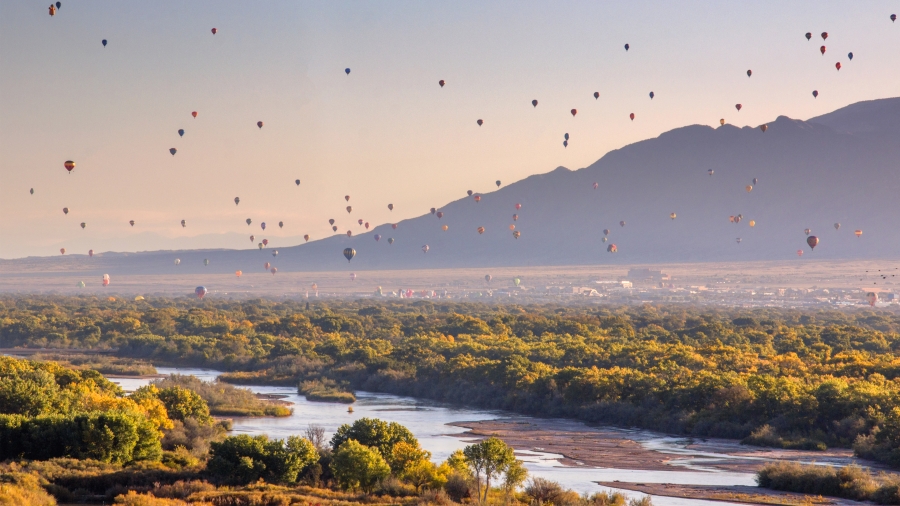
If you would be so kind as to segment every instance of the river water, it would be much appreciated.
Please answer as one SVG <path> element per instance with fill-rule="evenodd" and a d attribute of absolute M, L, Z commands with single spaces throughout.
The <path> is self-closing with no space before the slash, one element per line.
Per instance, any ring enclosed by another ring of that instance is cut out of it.
<path fill-rule="evenodd" d="M 488 420 L 500 418 L 527 418 L 520 415 L 506 412 L 453 407 L 420 399 L 368 392 L 356 392 L 357 400 L 353 405 L 354 413 L 347 413 L 347 405 L 334 403 L 312 402 L 299 395 L 295 387 L 247 386 L 255 393 L 280 395 L 293 406 L 293 416 L 280 418 L 261 417 L 257 418 L 242 417 L 234 418 L 233 434 L 266 435 L 277 440 L 292 435 L 301 435 L 310 423 L 324 427 L 329 437 L 342 425 L 363 417 L 368 417 L 397 422 L 407 427 L 418 438 L 422 447 L 432 452 L 434 462 L 445 460 L 454 450 L 462 448 L 471 442 L 461 436 L 467 429 L 447 424 L 454 422 Z M 558 462 L 562 455 L 529 451 L 517 451 L 517 457 L 525 462 L 531 476 L 537 476 L 553 480 L 581 493 L 591 493 L 608 489 L 594 483 L 600 481 L 710 485 L 755 485 L 754 474 L 722 471 L 691 465 L 690 457 L 704 458 L 705 454 L 685 449 L 678 439 L 641 431 L 640 443 L 664 453 L 677 454 L 684 458 L 684 466 L 691 470 L 665 471 L 563 466 Z M 653 503 L 658 506 L 713 506 L 722 502 L 653 496 Z M 202 369 L 156 367 L 159 373 L 193 375 L 206 381 L 214 381 L 220 372 Z M 123 378 L 109 378 L 128 392 L 149 383 L 151 379 Z M 627 497 L 638 497 L 640 493 L 621 490 Z"/>

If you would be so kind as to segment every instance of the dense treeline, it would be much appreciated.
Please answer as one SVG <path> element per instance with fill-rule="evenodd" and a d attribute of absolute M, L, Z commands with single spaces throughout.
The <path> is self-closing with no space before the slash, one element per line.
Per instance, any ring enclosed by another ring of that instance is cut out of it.
<path fill-rule="evenodd" d="M 816 449 L 830 445 L 853 446 L 861 454 L 900 466 L 900 315 L 883 311 L 728 310 L 677 306 L 610 307 L 500 306 L 424 301 L 313 303 L 309 309 L 302 301 L 194 301 L 187 299 L 150 299 L 140 302 L 41 297 L 0 299 L 0 346 L 115 348 L 118 354 L 161 363 L 214 367 L 232 372 L 225 377 L 235 383 L 262 382 L 287 385 L 325 385 L 396 393 L 534 414 L 577 417 L 589 421 L 636 426 L 697 435 L 746 438 L 747 443 Z"/>

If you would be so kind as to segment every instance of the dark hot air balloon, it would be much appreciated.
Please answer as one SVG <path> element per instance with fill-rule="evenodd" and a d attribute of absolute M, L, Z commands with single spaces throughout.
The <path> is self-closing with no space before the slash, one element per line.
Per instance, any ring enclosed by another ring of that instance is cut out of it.
<path fill-rule="evenodd" d="M 808 236 L 810 235 L 811 231 L 812 230 L 808 228 L 804 230 L 804 233 Z"/>
<path fill-rule="evenodd" d="M 765 124 L 761 125 L 759 127 L 762 132 L 765 133 L 768 128 L 769 127 Z"/>
<path fill-rule="evenodd" d="M 333 233 L 334 232 L 336 232 L 338 227 L 335 225 L 336 226 L 332 226 Z"/>
<path fill-rule="evenodd" d="M 355 250 L 352 248 L 344 248 L 343 252 L 344 257 L 348 260 L 348 264 L 356 254 Z"/>
<path fill-rule="evenodd" d="M 627 42 L 624 46 L 624 47 L 626 51 L 627 52 L 630 48 L 630 46 Z"/>
<path fill-rule="evenodd" d="M 363 219 L 359 219 L 358 222 L 359 225 L 363 225 Z"/>
<path fill-rule="evenodd" d="M 104 38 L 101 42 L 104 47 L 106 47 L 107 43 L 107 40 L 105 39 Z"/>
<path fill-rule="evenodd" d="M 742 108 L 742 104 L 736 104 L 735 107 L 737 110 L 738 111 L 740 111 Z"/>
<path fill-rule="evenodd" d="M 434 214 L 440 219 L 443 217 L 444 213 L 440 211 L 439 211 Z"/>
<path fill-rule="evenodd" d="M 564 140 L 563 143 L 564 148 L 567 148 L 568 142 L 567 140 Z"/>
<path fill-rule="evenodd" d="M 351 69 L 350 68 L 346 68 L 345 71 L 346 74 L 349 75 L 351 71 Z"/>
<path fill-rule="evenodd" d="M 746 72 L 748 77 L 751 77 L 752 75 L 752 70 L 749 70 L 748 68 L 747 72 Z"/>
<path fill-rule="evenodd" d="M 807 243 L 811 249 L 812 250 L 818 245 L 819 241 L 819 240 L 816 236 L 812 235 L 807 238 Z"/>
<path fill-rule="evenodd" d="M 848 54 L 848 59 L 852 61 L 853 57 L 853 53 L 851 52 L 849 53 Z"/>
<path fill-rule="evenodd" d="M 240 198 L 239 197 L 235 197 L 234 200 L 235 204 L 238 205 L 240 201 Z"/>
<path fill-rule="evenodd" d="M 348 213 L 348 214 L 352 212 L 352 206 L 347 206 L 346 209 Z"/>
<path fill-rule="evenodd" d="M 811 32 L 807 32 L 805 35 L 805 36 L 808 41 L 812 38 L 812 34 Z"/>
<path fill-rule="evenodd" d="M 335 220 L 334 219 L 330 219 L 328 220 L 330 225 L 334 225 Z"/>
<path fill-rule="evenodd" d="M 305 234 L 303 237 L 306 243 L 307 241 L 308 243 L 308 241 L 310 237 L 308 234 Z"/>
<path fill-rule="evenodd" d="M 513 236 L 516 240 L 517 239 L 521 236 L 521 232 L 517 230 L 513 232 Z"/>
<path fill-rule="evenodd" d="M 217 32 L 218 31 L 217 28 L 212 28 L 211 31 L 214 36 Z"/>
<path fill-rule="evenodd" d="M 824 45 L 820 47 L 820 52 L 823 56 L 825 54 L 826 50 L 826 45 L 825 47 Z"/>
<path fill-rule="evenodd" d="M 184 129 L 179 129 L 178 132 L 179 136 L 183 137 L 184 133 Z"/>
<path fill-rule="evenodd" d="M 431 214 L 435 214 L 436 212 L 436 208 L 430 208 L 430 212 Z"/>
<path fill-rule="evenodd" d="M 376 242 L 380 241 L 380 240 L 382 236 L 380 234 L 376 234 L 372 237 L 374 238 Z"/>
<path fill-rule="evenodd" d="M 835 230 L 839 230 L 841 226 L 841 224 L 839 223 L 834 223 L 834 226 Z"/>
<path fill-rule="evenodd" d="M 501 186 L 501 182 L 502 181 L 498 180 L 494 182 L 498 188 Z"/>
<path fill-rule="evenodd" d="M 195 294 L 198 298 L 199 299 L 203 299 L 203 298 L 208 292 L 207 288 L 203 286 L 199 286 L 195 288 Z"/>
<path fill-rule="evenodd" d="M 91 250 L 89 250 L 88 255 L 89 253 L 89 257 L 93 257 L 94 252 L 91 248 Z"/>
<path fill-rule="evenodd" d="M 183 228 L 186 227 L 186 220 L 181 220 L 181 225 Z"/>
<path fill-rule="evenodd" d="M 298 187 L 300 185 L 300 181 L 301 180 L 297 179 L 296 178 L 295 183 Z"/>
<path fill-rule="evenodd" d="M 393 244 L 394 240 L 393 238 L 388 238 L 388 244 L 391 245 Z"/>
<path fill-rule="evenodd" d="M 132 226 L 133 227 L 135 223 L 135 221 L 134 220 L 130 220 L 129 222 L 130 226 Z"/>
<path fill-rule="evenodd" d="M 513 220 L 516 221 L 517 221 L 518 217 L 518 215 L 516 214 L 513 215 Z"/>
<path fill-rule="evenodd" d="M 477 122 L 478 125 L 481 126 L 483 125 L 483 121 L 482 119 L 478 119 Z"/>
<path fill-rule="evenodd" d="M 34 194 L 34 190 L 32 187 L 30 190 L 30 194 L 32 195 Z"/>
<path fill-rule="evenodd" d="M 633 121 L 635 117 L 635 115 L 636 114 L 632 113 L 631 112 L 629 116 L 632 121 Z"/>
<path fill-rule="evenodd" d="M 594 92 L 593 97 L 594 95 L 595 100 L 599 98 L 599 92 Z"/>
<path fill-rule="evenodd" d="M 472 196 L 473 192 L 472 190 L 467 190 L 467 194 L 468 196 Z"/>
<path fill-rule="evenodd" d="M 66 252 L 66 248 L 61 248 L 60 251 L 60 252 L 63 256 Z"/>
<path fill-rule="evenodd" d="M 485 281 L 489 284 L 492 279 L 492 276 L 489 274 L 488 274 L 484 276 Z"/>
<path fill-rule="evenodd" d="M 352 237 L 352 231 L 348 230 L 346 233 L 346 234 L 348 237 Z"/>
<path fill-rule="evenodd" d="M 610 231 L 609 229 L 604 229 L 603 232 L 604 235 L 607 236 L 609 235 Z"/>
<path fill-rule="evenodd" d="M 251 218 L 247 218 L 245 221 L 248 226 L 252 223 L 252 222 Z"/>
<path fill-rule="evenodd" d="M 82 229 L 85 229 L 86 225 L 86 223 L 85 222 L 81 222 L 80 225 Z"/>
<path fill-rule="evenodd" d="M 813 95 L 815 99 L 816 98 L 818 97 L 819 93 L 817 90 L 813 90 L 812 95 Z"/>
<path fill-rule="evenodd" d="M 652 100 L 655 96 L 655 94 L 652 90 L 649 94 L 649 96 L 651 99 Z"/>
<path fill-rule="evenodd" d="M 264 123 L 262 121 L 258 121 L 257 124 L 258 128 L 261 129 L 263 127 Z"/>
<path fill-rule="evenodd" d="M 283 221 L 279 221 L 278 226 L 280 227 L 278 228 L 283 228 Z"/>
<path fill-rule="evenodd" d="M 423 245 L 422 248 L 421 248 L 424 254 L 428 254 L 427 253 L 430 249 L 430 247 L 426 244 L 427 245 Z"/>
<path fill-rule="evenodd" d="M 752 183 L 754 185 L 756 185 L 758 182 L 758 178 L 753 178 Z"/>
<path fill-rule="evenodd" d="M 577 114 L 577 109 L 572 109 L 570 112 L 573 117 Z"/>
<path fill-rule="evenodd" d="M 897 18 L 896 14 L 891 14 L 890 17 L 891 21 L 894 22 L 895 22 Z"/>
<path fill-rule="evenodd" d="M 169 151 L 173 157 L 176 154 L 177 150 L 176 148 L 170 148 Z"/>
<path fill-rule="evenodd" d="M 712 169 L 708 169 L 708 174 L 709 176 L 713 176 L 714 174 L 714 170 Z"/>
<path fill-rule="evenodd" d="M 821 35 L 822 39 L 825 40 L 828 38 L 828 32 L 822 32 Z"/>
<path fill-rule="evenodd" d="M 620 226 L 623 227 L 624 227 L 626 223 L 624 220 L 619 222 Z"/>
<path fill-rule="evenodd" d="M 838 62 L 835 64 L 835 68 L 839 71 L 840 70 L 842 66 L 840 62 Z"/>
<path fill-rule="evenodd" d="M 389 205 L 387 206 L 390 211 L 392 211 L 394 207 L 392 203 L 391 204 L 387 204 Z"/>
<path fill-rule="evenodd" d="M 75 167 L 76 163 L 70 160 L 68 160 L 64 162 L 64 166 L 66 170 L 70 173 Z"/>
<path fill-rule="evenodd" d="M 67 215 L 69 211 L 70 210 L 66 207 L 64 207 L 63 210 L 64 214 Z"/>
<path fill-rule="evenodd" d="M 570 134 L 566 133 L 564 135 L 564 139 L 567 140 L 568 140 L 570 136 L 568 135 Z"/>
<path fill-rule="evenodd" d="M 439 83 L 440 87 L 444 87 L 445 83 L 445 81 L 443 80 L 439 80 Z"/>
<path fill-rule="evenodd" d="M 531 102 L 534 108 L 535 107 L 538 105 L 538 100 L 534 99 L 536 100 L 532 100 L 532 102 Z"/>

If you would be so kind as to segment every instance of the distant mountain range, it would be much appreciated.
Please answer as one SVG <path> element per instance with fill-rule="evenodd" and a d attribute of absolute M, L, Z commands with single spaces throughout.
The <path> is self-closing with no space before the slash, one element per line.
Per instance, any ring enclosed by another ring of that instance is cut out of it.
<path fill-rule="evenodd" d="M 900 97 L 857 103 L 805 122 L 782 116 L 767 124 L 767 128 L 691 125 L 612 151 L 588 167 L 573 172 L 565 167 L 530 177 L 481 196 L 480 202 L 467 195 L 440 208 L 443 218 L 428 214 L 399 222 L 396 229 L 386 224 L 352 237 L 338 236 L 280 249 L 276 258 L 270 250 L 191 250 L 130 253 L 104 253 L 86 261 L 86 255 L 1 261 L 8 268 L 18 264 L 50 269 L 145 274 L 249 271 L 270 262 L 282 271 L 429 268 L 764 260 L 797 258 L 797 250 L 804 250 L 804 258 L 900 258 Z M 814 252 L 806 245 L 806 228 L 821 239 Z M 349 264 L 341 252 L 351 246 L 357 254 Z M 608 244 L 616 244 L 618 253 L 607 253 Z M 729 216 L 743 216 L 738 224 L 729 222 Z M 610 230 L 607 243 L 602 242 L 604 228 Z M 522 235 L 515 240 L 510 224 Z M 860 238 L 853 236 L 856 229 L 864 231 Z"/>

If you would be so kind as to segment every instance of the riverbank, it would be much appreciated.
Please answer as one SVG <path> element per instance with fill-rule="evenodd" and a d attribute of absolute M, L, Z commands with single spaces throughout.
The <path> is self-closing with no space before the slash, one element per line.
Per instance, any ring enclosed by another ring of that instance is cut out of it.
<path fill-rule="evenodd" d="M 776 491 L 749 486 L 706 486 L 694 485 L 615 482 L 597 482 L 599 485 L 657 496 L 691 499 L 699 499 L 732 503 L 772 505 L 773 506 L 807 506 L 811 505 L 832 506 L 861 506 L 867 503 L 838 498 L 808 495 Z"/>

